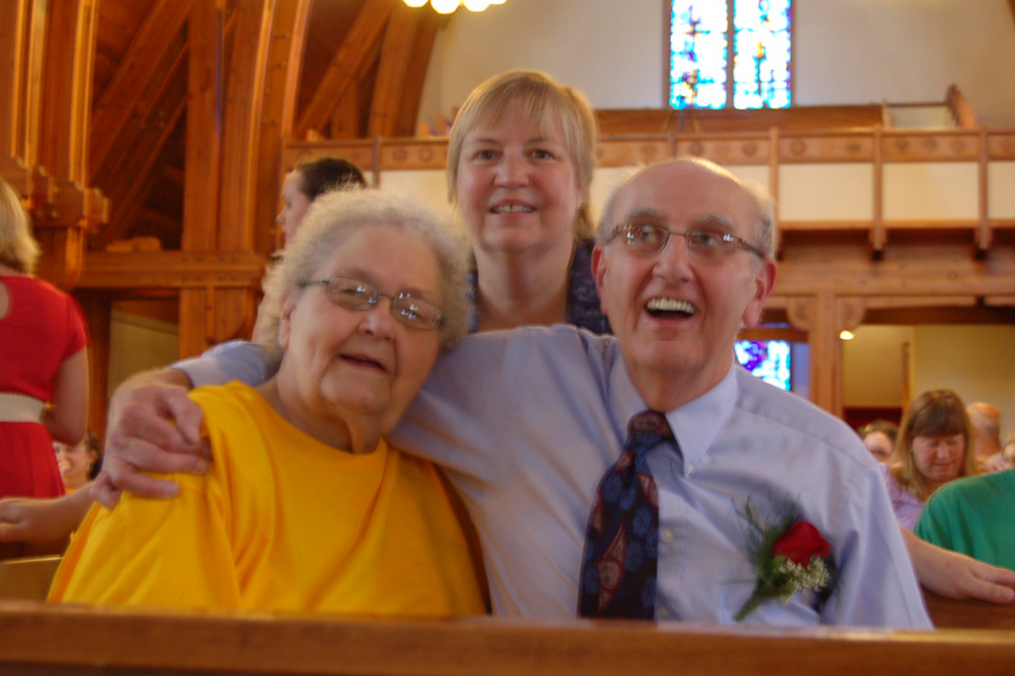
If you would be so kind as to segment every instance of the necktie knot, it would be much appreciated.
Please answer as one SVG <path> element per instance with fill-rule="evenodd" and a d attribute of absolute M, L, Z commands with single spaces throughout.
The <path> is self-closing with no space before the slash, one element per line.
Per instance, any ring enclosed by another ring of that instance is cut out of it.
<path fill-rule="evenodd" d="M 628 428 L 628 439 L 624 450 L 629 450 L 637 455 L 641 455 L 658 445 L 661 441 L 675 439 L 672 431 L 664 415 L 655 411 L 649 410 L 638 414 L 630 420 Z"/>

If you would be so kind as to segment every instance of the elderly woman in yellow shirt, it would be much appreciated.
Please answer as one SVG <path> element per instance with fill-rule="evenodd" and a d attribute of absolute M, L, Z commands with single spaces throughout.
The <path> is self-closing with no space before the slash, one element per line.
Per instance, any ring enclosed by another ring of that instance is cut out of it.
<path fill-rule="evenodd" d="M 451 349 L 465 333 L 467 314 L 462 289 L 464 258 L 460 244 L 427 211 L 369 190 L 328 194 L 317 200 L 269 282 L 278 352 L 282 355 L 279 373 L 255 389 L 238 383 L 194 390 L 191 396 L 203 408 L 206 435 L 212 451 L 212 468 L 205 476 L 173 475 L 184 491 L 176 500 L 146 500 L 126 494 L 114 512 L 95 506 L 73 540 L 51 588 L 50 600 L 181 607 L 225 607 L 391 614 L 438 615 L 483 613 L 485 605 L 474 559 L 448 487 L 433 465 L 401 454 L 384 440 L 424 381 L 439 353 Z"/>

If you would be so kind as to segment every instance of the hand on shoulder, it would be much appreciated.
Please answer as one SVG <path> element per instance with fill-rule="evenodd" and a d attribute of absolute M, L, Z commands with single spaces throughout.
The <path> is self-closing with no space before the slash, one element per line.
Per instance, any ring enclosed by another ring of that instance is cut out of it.
<path fill-rule="evenodd" d="M 206 441 L 201 436 L 202 411 L 187 395 L 192 386 L 186 375 L 177 370 L 167 369 L 134 376 L 119 387 L 111 399 L 102 474 L 93 487 L 93 497 L 110 509 L 118 502 L 120 491 L 125 490 L 143 497 L 170 498 L 178 494 L 179 486 L 173 482 L 148 476 L 140 472 L 171 473 L 181 472 L 199 474 L 207 471 L 210 454 Z"/>

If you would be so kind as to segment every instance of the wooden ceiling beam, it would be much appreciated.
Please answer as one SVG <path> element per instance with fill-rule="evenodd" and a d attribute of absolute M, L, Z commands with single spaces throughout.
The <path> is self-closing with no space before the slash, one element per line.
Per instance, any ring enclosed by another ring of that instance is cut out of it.
<path fill-rule="evenodd" d="M 366 0 L 306 108 L 300 116 L 294 130 L 294 136 L 298 139 L 304 138 L 309 130 L 322 128 L 328 121 L 336 104 L 356 82 L 355 75 L 382 38 L 385 27 L 396 5 L 401 0 Z"/>
<path fill-rule="evenodd" d="M 121 253 L 91 252 L 85 256 L 85 269 L 77 288 L 114 289 L 203 289 L 211 287 L 247 288 L 256 283 L 263 274 L 265 258 L 251 252 L 219 252 L 193 253 L 177 251 Z"/>
<path fill-rule="evenodd" d="M 408 71 L 415 55 L 413 51 L 417 29 L 422 13 L 400 2 L 393 12 L 386 28 L 380 55 L 380 61 L 376 78 L 367 136 L 372 137 L 382 136 L 387 137 L 394 136 Z"/>
<path fill-rule="evenodd" d="M 152 174 L 157 172 L 159 160 L 180 118 L 186 110 L 187 88 L 187 50 L 184 41 L 177 39 L 172 60 L 157 72 L 156 80 L 150 84 L 157 89 L 143 119 L 132 115 L 130 122 L 122 128 L 120 141 L 107 156 L 104 163 L 96 166 L 93 174 L 95 183 L 102 188 L 113 204 L 111 221 L 92 238 L 91 248 L 103 248 L 112 241 L 126 236 L 148 195 L 148 189 L 153 185 Z"/>
<path fill-rule="evenodd" d="M 108 225 L 92 238 L 92 248 L 102 250 L 111 242 L 125 237 L 136 221 L 160 175 L 156 170 L 163 152 L 186 109 L 185 96 L 180 96 L 175 108 L 158 124 L 146 125 L 145 133 L 138 138 L 138 147 L 145 147 L 145 152 L 134 153 L 118 173 L 118 180 L 108 185 L 106 193 L 116 207 Z M 182 229 L 182 223 L 177 223 L 177 230 Z"/>
<path fill-rule="evenodd" d="M 400 137 L 416 137 L 419 109 L 428 68 L 437 34 L 441 26 L 447 21 L 448 17 L 434 12 L 426 12 L 418 25 L 412 49 L 412 58 L 410 59 L 396 119 L 393 135 Z"/>
<path fill-rule="evenodd" d="M 150 83 L 157 73 L 161 62 L 184 26 L 194 0 L 156 0 L 123 58 L 111 80 L 94 107 L 91 140 L 91 166 L 100 167 L 105 161 L 110 152 L 125 140 L 120 137 L 131 118 L 147 118 L 155 100 L 154 96 L 146 100 L 145 95 L 151 92 Z"/>
<path fill-rule="evenodd" d="M 151 125 L 157 125 L 174 111 L 179 103 L 185 100 L 186 92 L 188 46 L 185 31 L 179 31 L 161 56 L 160 61 L 151 78 L 143 85 L 144 89 L 137 100 L 145 102 L 134 107 L 134 111 L 117 131 L 115 142 L 105 154 L 100 162 L 91 162 L 93 177 L 98 184 L 103 186 L 118 179 L 125 167 L 139 150 L 146 147 L 140 144 L 140 139 Z M 93 140 L 104 133 L 94 125 L 91 134 Z M 174 92 L 178 99 L 166 98 L 169 91 Z"/>

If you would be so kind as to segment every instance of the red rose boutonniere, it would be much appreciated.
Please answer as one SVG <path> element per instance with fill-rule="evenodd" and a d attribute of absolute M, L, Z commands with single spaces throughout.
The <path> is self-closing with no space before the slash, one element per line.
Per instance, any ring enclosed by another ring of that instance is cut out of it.
<path fill-rule="evenodd" d="M 830 594 L 836 577 L 836 569 L 830 545 L 811 523 L 799 519 L 797 508 L 793 505 L 787 510 L 787 514 L 773 523 L 763 523 L 748 500 L 742 515 L 747 525 L 748 549 L 756 577 L 756 585 L 751 597 L 735 616 L 735 621 L 742 621 L 763 602 L 773 598 L 787 604 L 796 592 L 812 590 L 827 598 Z"/>

